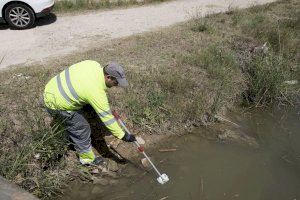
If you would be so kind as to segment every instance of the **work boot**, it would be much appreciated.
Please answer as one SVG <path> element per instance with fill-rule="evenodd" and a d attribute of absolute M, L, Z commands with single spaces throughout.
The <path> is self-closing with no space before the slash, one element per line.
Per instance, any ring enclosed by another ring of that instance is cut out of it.
<path fill-rule="evenodd" d="M 104 164 L 105 164 L 103 157 L 99 156 L 96 157 L 92 150 L 79 154 L 79 159 L 81 164 L 89 166 L 89 165 L 92 166 L 100 166 Z"/>
<path fill-rule="evenodd" d="M 104 159 L 100 156 L 97 157 L 93 160 L 95 161 L 92 161 L 91 165 L 101 166 L 102 165 L 105 163 Z"/>

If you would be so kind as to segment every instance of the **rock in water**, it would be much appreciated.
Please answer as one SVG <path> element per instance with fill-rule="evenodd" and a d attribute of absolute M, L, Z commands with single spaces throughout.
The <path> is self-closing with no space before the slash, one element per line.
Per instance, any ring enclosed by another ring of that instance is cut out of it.
<path fill-rule="evenodd" d="M 118 164 L 114 161 L 112 160 L 108 160 L 107 162 L 107 166 L 108 170 L 115 172 L 119 170 Z"/>
<path fill-rule="evenodd" d="M 248 145 L 256 148 L 260 146 L 259 145 L 255 138 L 249 136 L 241 132 L 230 130 L 228 129 L 224 131 L 224 133 L 218 135 L 218 137 L 219 139 L 224 141 L 233 142 L 244 145 Z"/>

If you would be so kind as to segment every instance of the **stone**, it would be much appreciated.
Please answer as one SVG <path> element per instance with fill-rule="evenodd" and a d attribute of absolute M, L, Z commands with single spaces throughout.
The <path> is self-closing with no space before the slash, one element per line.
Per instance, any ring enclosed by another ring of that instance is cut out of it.
<path fill-rule="evenodd" d="M 107 163 L 107 168 L 110 172 L 111 171 L 115 172 L 119 170 L 118 164 L 114 161 L 112 160 L 108 160 Z"/>
<path fill-rule="evenodd" d="M 0 199 L 11 199 L 16 200 L 20 199 L 25 200 L 38 200 L 38 198 L 37 198 L 31 194 L 30 194 L 22 189 L 16 185 L 8 181 L 2 177 L 0 175 Z"/>

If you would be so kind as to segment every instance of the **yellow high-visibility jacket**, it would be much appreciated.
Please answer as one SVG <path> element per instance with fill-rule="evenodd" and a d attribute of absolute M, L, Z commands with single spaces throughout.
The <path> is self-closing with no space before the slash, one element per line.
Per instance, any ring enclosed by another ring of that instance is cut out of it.
<path fill-rule="evenodd" d="M 107 97 L 105 90 L 107 89 L 105 82 L 103 69 L 99 63 L 95 61 L 87 60 L 73 65 L 63 71 L 59 74 L 51 79 L 47 84 L 44 91 L 44 101 L 46 106 L 50 109 L 57 110 L 61 110 L 72 111 L 81 109 L 85 104 L 90 104 L 94 108 L 101 120 L 109 130 L 114 136 L 120 139 L 124 136 L 125 132 L 121 128 L 117 122 L 112 114 Z"/>

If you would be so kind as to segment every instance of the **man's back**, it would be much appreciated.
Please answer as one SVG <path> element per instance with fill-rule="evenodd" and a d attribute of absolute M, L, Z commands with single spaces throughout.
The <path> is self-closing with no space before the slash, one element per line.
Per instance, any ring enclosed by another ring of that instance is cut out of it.
<path fill-rule="evenodd" d="M 99 95 L 98 98 L 102 97 L 106 99 L 105 91 L 106 87 L 104 77 L 103 69 L 99 63 L 95 61 L 87 60 L 75 64 L 63 71 L 59 74 L 51 79 L 48 83 L 45 88 L 44 94 L 44 98 L 46 106 L 51 109 L 68 110 L 76 110 L 80 109 L 83 105 L 89 103 L 94 97 L 95 99 L 95 94 Z"/>

